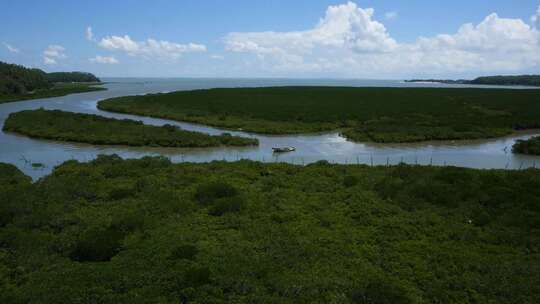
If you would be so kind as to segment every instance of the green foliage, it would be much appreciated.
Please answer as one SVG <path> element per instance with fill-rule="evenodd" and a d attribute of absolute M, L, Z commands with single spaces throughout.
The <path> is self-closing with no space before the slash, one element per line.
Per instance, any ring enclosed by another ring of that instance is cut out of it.
<path fill-rule="evenodd" d="M 92 87 L 93 83 L 79 84 L 81 83 L 70 83 L 79 81 L 90 82 L 95 82 L 99 83 L 99 79 L 93 75 L 88 73 L 75 72 L 71 73 L 50 73 L 48 74 L 41 70 L 37 69 L 29 69 L 22 66 L 0 62 L 0 103 L 21 100 L 59 96 L 75 93 L 103 90 L 105 88 Z M 71 82 L 67 84 L 55 82 Z"/>
<path fill-rule="evenodd" d="M 26 94 L 28 92 L 34 91 L 38 89 L 49 89 L 51 86 L 46 77 L 46 73 L 44 71 L 37 69 L 29 69 L 22 66 L 0 62 L 0 97 L 6 95 Z"/>
<path fill-rule="evenodd" d="M 196 246 L 188 244 L 184 244 L 186 245 L 181 245 L 177 247 L 172 251 L 170 256 L 169 257 L 170 259 L 175 260 L 181 259 L 194 260 L 198 252 L 198 250 Z"/>
<path fill-rule="evenodd" d="M 199 132 L 187 131 L 171 125 L 166 125 L 161 127 L 146 125 L 139 121 L 129 120 L 120 120 L 94 115 L 51 110 L 37 109 L 39 110 L 29 110 L 13 113 L 6 119 L 3 129 L 7 131 L 15 132 L 37 138 L 98 144 L 114 144 L 136 146 L 188 147 L 206 147 L 226 145 L 237 146 L 258 145 L 257 139 L 239 137 L 228 135 L 212 136 Z"/>
<path fill-rule="evenodd" d="M 399 281 L 390 277 L 378 277 L 381 275 L 376 275 L 371 277 L 368 283 L 364 286 L 353 289 L 350 296 L 352 303 L 365 304 L 407 304 L 418 303 L 420 299 L 415 299 L 414 295 Z"/>
<path fill-rule="evenodd" d="M 336 87 L 275 87 L 271 88 L 240 88 L 199 90 L 114 98 L 98 102 L 98 108 L 105 110 L 200 123 L 220 127 L 272 134 L 287 134 L 326 131 L 340 129 L 343 135 L 354 141 L 401 142 L 487 138 L 510 134 L 516 129 L 524 129 L 540 127 L 540 90 L 463 89 L 423 88 L 358 88 Z"/>
<path fill-rule="evenodd" d="M 229 197 L 222 198 L 215 200 L 209 210 L 209 214 L 215 216 L 221 216 L 227 213 L 231 213 L 238 212 L 244 207 L 244 202 L 241 196 L 235 196 Z"/>
<path fill-rule="evenodd" d="M 87 163 L 69 161 L 55 168 L 52 174 L 33 183 L 13 166 L 0 164 L 0 298 L 3 303 L 363 303 L 494 303 L 515 304 L 540 302 L 540 174 L 536 169 L 520 171 L 480 170 L 449 167 L 392 166 L 374 167 L 320 163 L 304 166 L 279 163 L 267 164 L 252 161 L 172 164 L 168 159 L 147 157 L 136 160 L 123 160 L 112 154 Z"/>
<path fill-rule="evenodd" d="M 46 76 L 47 80 L 53 83 L 62 82 L 62 83 L 73 82 L 93 82 L 98 83 L 102 81 L 92 74 L 83 72 L 55 72 L 53 73 L 48 73 Z"/>
<path fill-rule="evenodd" d="M 343 185 L 346 187 L 352 187 L 358 184 L 358 178 L 356 176 L 350 175 L 346 175 L 343 181 Z"/>
<path fill-rule="evenodd" d="M 208 204 L 213 202 L 218 199 L 222 198 L 226 198 L 236 196 L 238 193 L 237 189 L 227 183 L 223 182 L 212 182 L 210 183 L 206 183 L 199 186 L 196 191 L 195 196 L 196 200 L 203 204 Z"/>
<path fill-rule="evenodd" d="M 488 85 L 496 85 L 503 86 L 507 85 L 512 86 L 512 85 L 527 86 L 540 86 L 540 75 L 518 75 L 516 76 L 489 76 L 479 77 L 473 80 L 466 80 L 462 79 L 458 80 L 431 79 L 418 79 L 406 80 L 406 82 L 431 82 L 451 84 L 465 84 Z"/>
<path fill-rule="evenodd" d="M 2 227 L 9 224 L 15 217 L 23 215 L 29 211 L 27 206 L 20 201 L 24 202 L 27 196 L 27 189 L 31 187 L 31 179 L 23 174 L 14 166 L 0 163 L 0 186 L 2 190 L 1 192 L 0 207 L 0 227 Z"/>
<path fill-rule="evenodd" d="M 190 287 L 199 287 L 210 283 L 210 274 L 211 276 L 210 270 L 206 267 L 193 267 L 187 271 L 185 276 L 186 280 L 186 285 Z"/>
<path fill-rule="evenodd" d="M 536 136 L 538 137 L 532 137 L 526 140 L 517 140 L 515 144 L 513 145 L 512 150 L 515 153 L 525 154 L 536 155 L 540 155 L 540 136 Z"/>
<path fill-rule="evenodd" d="M 93 228 L 85 231 L 76 244 L 73 250 L 70 254 L 70 258 L 75 261 L 84 262 L 101 262 L 108 261 L 119 252 L 123 235 L 121 232 L 114 229 L 105 229 Z"/>
<path fill-rule="evenodd" d="M 493 76 L 479 77 L 469 82 L 473 84 L 492 85 L 511 85 L 534 86 L 540 86 L 540 75 L 520 75 L 516 76 Z"/>

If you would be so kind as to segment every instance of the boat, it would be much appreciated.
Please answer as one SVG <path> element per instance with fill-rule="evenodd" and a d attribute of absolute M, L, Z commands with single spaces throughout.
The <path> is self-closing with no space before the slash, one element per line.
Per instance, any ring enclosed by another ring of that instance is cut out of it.
<path fill-rule="evenodd" d="M 292 152 L 296 150 L 296 148 L 294 147 L 274 147 L 272 149 L 274 153 L 279 153 Z"/>

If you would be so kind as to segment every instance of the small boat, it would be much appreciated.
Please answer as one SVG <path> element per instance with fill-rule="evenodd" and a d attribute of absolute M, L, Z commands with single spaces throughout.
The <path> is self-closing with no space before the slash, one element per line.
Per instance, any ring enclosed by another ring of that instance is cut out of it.
<path fill-rule="evenodd" d="M 292 152 L 296 150 L 296 148 L 294 147 L 274 147 L 272 149 L 274 153 L 279 153 Z"/>

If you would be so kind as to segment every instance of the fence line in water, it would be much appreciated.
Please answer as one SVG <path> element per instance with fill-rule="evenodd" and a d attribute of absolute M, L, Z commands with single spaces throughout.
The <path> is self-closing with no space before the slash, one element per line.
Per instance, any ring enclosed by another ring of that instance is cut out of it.
<path fill-rule="evenodd" d="M 404 156 L 397 156 L 393 158 L 389 156 L 377 158 L 371 155 L 360 155 L 350 158 L 346 157 L 341 160 L 319 160 L 334 164 L 368 165 L 369 166 L 392 166 L 401 164 L 431 166 L 447 166 L 468 167 L 467 165 L 456 162 L 451 162 L 443 159 L 441 160 L 431 157 L 422 159 L 417 156 L 405 158 Z M 269 158 L 262 156 L 258 159 L 242 157 L 240 154 L 230 155 L 225 154 L 222 158 L 216 157 L 216 160 L 231 162 L 243 160 L 247 160 L 260 161 L 264 163 L 290 163 L 296 165 L 306 165 L 317 161 L 306 161 L 305 157 L 285 156 L 275 155 Z M 537 168 L 536 159 L 528 161 L 512 162 L 507 159 L 503 166 L 493 167 L 498 169 L 515 170 L 523 170 L 531 168 Z M 21 161 L 24 167 L 36 170 L 43 170 L 50 166 L 38 162 L 35 162 L 24 155 L 21 155 L 19 161 Z M 201 162 L 196 159 L 190 159 L 189 155 L 180 154 L 173 157 L 168 157 L 174 162 Z M 90 155 L 84 155 L 78 159 L 73 154 L 69 160 L 78 160 L 83 162 L 87 162 L 96 159 Z M 57 161 L 52 167 L 60 165 L 63 161 Z M 206 162 L 213 161 L 208 159 Z M 160 155 L 159 153 L 154 156 Z"/>
<path fill-rule="evenodd" d="M 348 164 L 357 165 L 380 166 L 392 166 L 401 164 L 430 166 L 447 166 L 468 167 L 467 165 L 454 162 L 443 159 L 439 160 L 433 157 L 425 158 L 420 158 L 417 156 L 406 158 L 402 156 L 391 157 L 387 156 L 383 158 L 377 158 L 372 155 L 361 157 L 363 156 L 358 156 L 351 158 L 343 158 L 341 161 L 320 159 L 322 160 L 306 161 L 305 157 L 294 157 L 296 156 L 287 157 L 273 156 L 269 158 L 262 156 L 258 159 L 247 157 L 224 155 L 221 160 L 226 161 L 252 160 L 267 163 L 288 163 L 298 165 L 307 165 L 319 161 L 326 161 L 332 164 Z M 499 169 L 522 170 L 532 168 L 537 168 L 536 164 L 536 160 L 525 161 L 521 161 L 517 164 L 513 162 L 506 160 L 502 166 L 493 168 Z"/>

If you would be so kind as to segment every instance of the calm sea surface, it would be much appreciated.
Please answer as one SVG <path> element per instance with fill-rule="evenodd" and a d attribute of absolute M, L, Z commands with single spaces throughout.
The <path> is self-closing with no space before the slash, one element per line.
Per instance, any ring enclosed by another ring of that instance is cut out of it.
<path fill-rule="evenodd" d="M 47 174 L 57 165 L 67 160 L 74 159 L 81 161 L 90 161 L 100 154 L 117 154 L 125 158 L 139 158 L 145 156 L 163 155 L 175 162 L 206 162 L 214 160 L 234 161 L 240 159 L 248 159 L 267 162 L 288 162 L 298 164 L 305 164 L 320 160 L 325 160 L 335 163 L 355 163 L 381 165 L 403 162 L 415 164 L 449 165 L 476 168 L 498 168 L 518 169 L 540 165 L 540 157 L 511 154 L 511 147 L 516 140 L 540 134 L 540 131 L 519 134 L 503 138 L 488 140 L 435 142 L 408 144 L 379 144 L 350 142 L 343 138 L 336 132 L 287 136 L 269 136 L 238 132 L 229 132 L 236 135 L 255 137 L 259 139 L 261 146 L 245 148 L 139 148 L 120 146 L 100 146 L 33 139 L 11 133 L 0 132 L 0 161 L 13 164 L 35 179 Z M 185 129 L 213 134 L 218 134 L 229 131 L 193 124 L 129 115 L 110 113 L 99 110 L 95 107 L 99 100 L 111 97 L 140 94 L 221 87 L 243 87 L 301 85 L 318 85 L 372 87 L 468 87 L 464 85 L 446 85 L 442 84 L 406 83 L 399 81 L 355 80 L 303 80 L 281 79 L 204 79 L 106 78 L 108 91 L 90 92 L 59 97 L 0 104 L 0 124 L 2 125 L 10 113 L 28 109 L 44 108 L 102 115 L 107 117 L 136 119 L 152 125 L 174 124 Z M 297 148 L 296 152 L 277 155 L 273 154 L 271 148 L 277 146 L 293 146 Z M 34 168 L 31 163 L 42 163 L 44 167 Z M 498 88 L 495 86 L 473 86 L 477 87 Z M 517 89 L 528 89 L 523 87 L 513 87 Z"/>

